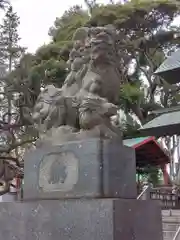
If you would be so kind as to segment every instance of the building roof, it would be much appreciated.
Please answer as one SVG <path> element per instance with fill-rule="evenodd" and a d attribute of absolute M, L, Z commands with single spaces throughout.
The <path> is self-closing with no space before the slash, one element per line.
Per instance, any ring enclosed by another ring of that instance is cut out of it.
<path fill-rule="evenodd" d="M 172 55 L 167 58 L 160 66 L 155 72 L 155 74 L 160 76 L 165 79 L 165 80 L 171 84 L 174 84 L 180 82 L 179 73 L 180 75 L 180 50 L 175 51 L 177 52 L 172 53 Z"/>
<path fill-rule="evenodd" d="M 136 148 L 139 146 L 144 144 L 149 141 L 153 138 L 154 139 L 153 137 L 141 137 L 137 138 L 127 139 L 123 140 L 124 145 L 131 147 Z"/>
<path fill-rule="evenodd" d="M 170 162 L 170 158 L 169 157 L 162 148 L 159 144 L 155 139 L 155 137 L 139 137 L 141 138 L 137 138 L 127 139 L 123 141 L 124 145 L 131 147 L 133 147 L 136 151 L 136 165 L 139 167 L 143 167 L 148 165 L 157 166 L 163 165 L 168 163 Z"/>
<path fill-rule="evenodd" d="M 169 135 L 171 136 L 175 134 L 180 134 L 180 111 L 175 111 L 173 112 L 165 113 L 155 118 L 151 121 L 142 126 L 143 127 L 139 130 L 141 135 L 143 136 L 147 136 L 152 135 L 157 137 Z"/>

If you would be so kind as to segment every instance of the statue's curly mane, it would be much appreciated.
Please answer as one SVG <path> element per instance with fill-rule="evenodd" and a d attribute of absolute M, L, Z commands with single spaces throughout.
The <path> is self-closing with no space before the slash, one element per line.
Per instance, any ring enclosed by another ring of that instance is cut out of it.
<path fill-rule="evenodd" d="M 116 113 L 116 108 L 114 104 L 119 96 L 119 89 L 121 81 L 121 77 L 119 75 L 116 62 L 115 39 L 114 37 L 115 33 L 114 29 L 107 27 L 97 27 L 95 28 L 82 28 L 77 30 L 73 37 L 74 43 L 73 49 L 70 53 L 68 62 L 70 69 L 70 71 L 61 89 L 56 88 L 52 85 L 46 87 L 43 92 L 39 96 L 35 107 L 34 120 L 40 125 L 45 125 L 45 129 L 47 130 L 53 127 L 66 126 L 70 126 L 78 131 L 80 130 L 77 123 L 78 118 L 80 128 L 84 129 L 93 127 L 96 125 L 103 125 L 106 117 L 106 123 L 109 121 L 111 116 Z M 105 129 L 109 128 L 110 124 L 109 125 Z"/>

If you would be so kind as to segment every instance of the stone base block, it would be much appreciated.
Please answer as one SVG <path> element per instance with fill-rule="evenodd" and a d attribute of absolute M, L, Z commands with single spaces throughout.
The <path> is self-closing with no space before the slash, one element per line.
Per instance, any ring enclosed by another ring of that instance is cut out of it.
<path fill-rule="evenodd" d="M 161 214 L 159 206 L 153 201 L 129 200 L 98 199 L 94 200 L 47 200 L 35 202 L 17 203 L 0 203 L 0 239 L 10 240 L 14 239 L 23 240 L 30 240 L 34 239 L 43 240 L 68 240 L 72 239 L 77 240 L 147 240 L 162 240 L 162 231 Z"/>
<path fill-rule="evenodd" d="M 135 153 L 134 149 L 122 145 L 122 142 L 97 139 L 92 139 L 90 140 L 71 142 L 57 146 L 43 145 L 35 150 L 30 151 L 24 158 L 25 165 L 24 168 L 24 199 L 50 199 L 90 197 L 90 198 L 99 197 L 137 198 L 136 181 L 136 168 Z"/>

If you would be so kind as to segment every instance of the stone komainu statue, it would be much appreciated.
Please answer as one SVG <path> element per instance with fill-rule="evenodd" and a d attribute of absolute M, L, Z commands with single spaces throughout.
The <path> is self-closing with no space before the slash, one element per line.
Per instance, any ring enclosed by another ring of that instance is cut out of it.
<path fill-rule="evenodd" d="M 48 140 L 56 139 L 55 142 L 56 143 L 80 139 L 84 139 L 84 137 L 97 137 L 110 138 L 114 137 L 121 138 L 121 134 L 117 127 L 112 124 L 111 117 L 117 113 L 117 109 L 116 104 L 118 99 L 120 86 L 122 82 L 121 72 L 119 68 L 118 59 L 116 48 L 116 31 L 110 26 L 105 27 L 81 28 L 76 31 L 73 38 L 74 46 L 70 53 L 68 63 L 70 71 L 61 89 L 56 88 L 52 85 L 47 86 L 38 98 L 34 109 L 33 118 L 36 126 L 39 131 L 41 139 Z"/>

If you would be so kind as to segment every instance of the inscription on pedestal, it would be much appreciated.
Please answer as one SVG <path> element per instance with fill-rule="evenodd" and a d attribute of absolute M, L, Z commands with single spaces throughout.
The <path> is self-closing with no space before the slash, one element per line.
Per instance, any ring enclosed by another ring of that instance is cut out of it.
<path fill-rule="evenodd" d="M 77 183 L 78 181 L 78 160 L 73 153 L 69 152 L 58 153 L 57 151 L 57 153 L 53 153 L 45 155 L 42 160 L 40 164 L 39 173 L 39 187 L 42 191 L 46 192 L 57 191 L 64 192 L 68 192 L 72 190 Z"/>

